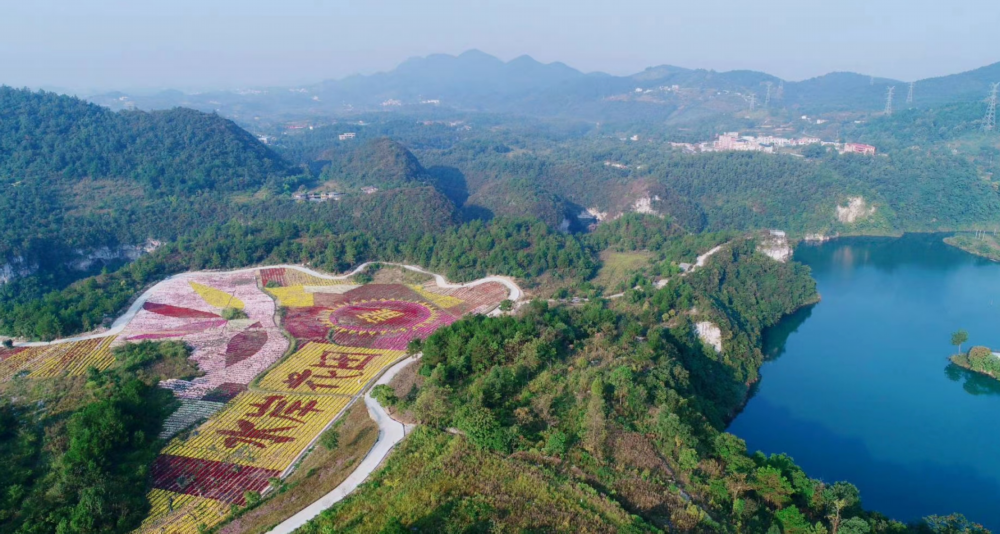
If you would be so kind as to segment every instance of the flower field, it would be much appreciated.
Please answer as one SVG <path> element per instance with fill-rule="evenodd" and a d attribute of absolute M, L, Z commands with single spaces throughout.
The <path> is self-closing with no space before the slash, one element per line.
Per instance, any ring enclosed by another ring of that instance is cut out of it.
<path fill-rule="evenodd" d="M 257 467 L 281 472 L 289 466 L 302 451 L 351 400 L 346 396 L 321 396 L 249 391 L 241 394 L 228 403 L 225 408 L 196 430 L 185 440 L 174 439 L 164 450 L 162 454 L 210 461 L 225 464 Z"/>
<path fill-rule="evenodd" d="M 344 347 L 333 344 L 310 342 L 264 376 L 259 383 L 260 387 L 269 391 L 337 394 L 351 396 L 360 393 L 364 386 L 383 369 L 404 356 L 404 351 Z"/>
<path fill-rule="evenodd" d="M 23 376 L 30 379 L 38 379 L 51 378 L 64 373 L 70 376 L 79 376 L 84 374 L 90 366 L 102 370 L 106 369 L 114 362 L 110 349 L 115 337 L 107 337 L 67 343 L 63 343 L 15 349 L 0 354 L 0 381 L 6 381 L 16 376 Z"/>
<path fill-rule="evenodd" d="M 489 312 L 508 296 L 504 285 L 489 283 L 462 289 L 441 289 L 432 283 L 421 286 L 382 284 L 356 285 L 347 279 L 333 280 L 291 268 L 269 268 L 239 272 L 194 274 L 167 279 L 154 287 L 123 328 L 111 335 L 86 340 L 0 350 L 0 382 L 19 377 L 42 379 L 63 375 L 83 375 L 89 367 L 106 370 L 113 362 L 112 347 L 147 340 L 180 340 L 192 349 L 191 357 L 203 375 L 191 380 L 167 380 L 159 384 L 180 398 L 180 407 L 165 422 L 160 437 L 169 440 L 152 467 L 153 488 L 148 495 L 152 509 L 139 531 L 161 533 L 194 533 L 222 522 L 232 505 L 243 505 L 246 491 L 265 492 L 272 478 L 282 476 L 337 417 L 385 369 L 404 356 L 410 339 L 424 338 L 464 314 Z M 288 335 L 295 338 L 298 349 L 282 361 L 290 343 Z M 239 318 L 224 319 L 223 309 L 240 309 Z M 277 323 L 278 308 L 284 308 L 282 324 Z"/>

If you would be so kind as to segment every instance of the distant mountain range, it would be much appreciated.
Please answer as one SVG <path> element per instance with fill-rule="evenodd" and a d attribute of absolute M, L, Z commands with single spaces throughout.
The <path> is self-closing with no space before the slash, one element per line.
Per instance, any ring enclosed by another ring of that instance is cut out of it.
<path fill-rule="evenodd" d="M 131 95 L 117 92 L 89 97 L 93 102 L 115 109 L 162 109 L 180 106 L 219 113 L 238 120 L 270 119 L 278 120 L 341 115 L 378 110 L 410 110 L 435 107 L 464 111 L 496 112 L 602 121 L 659 120 L 681 120 L 717 113 L 729 113 L 748 108 L 752 93 L 757 104 L 811 113 L 848 111 L 859 112 L 881 111 L 888 86 L 895 86 L 895 103 L 905 105 L 909 83 L 841 71 L 798 82 L 785 81 L 763 72 L 741 70 L 724 72 L 662 65 L 628 76 L 614 76 L 602 73 L 584 73 L 558 62 L 543 64 L 525 55 L 507 62 L 474 49 L 457 56 L 438 54 L 407 60 L 391 71 L 369 75 L 357 75 L 302 87 L 276 87 L 189 94 L 170 90 L 151 95 Z M 915 82 L 913 106 L 922 107 L 984 99 L 992 82 L 1000 80 L 1000 62 L 971 71 Z"/>

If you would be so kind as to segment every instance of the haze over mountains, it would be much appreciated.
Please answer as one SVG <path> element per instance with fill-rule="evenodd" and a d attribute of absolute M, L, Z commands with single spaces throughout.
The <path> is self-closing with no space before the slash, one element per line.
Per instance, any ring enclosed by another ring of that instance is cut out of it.
<path fill-rule="evenodd" d="M 310 116 L 334 116 L 364 111 L 405 109 L 417 106 L 436 106 L 460 110 L 571 117 L 589 120 L 682 119 L 690 117 L 692 106 L 704 113 L 733 112 L 747 106 L 750 93 L 755 93 L 758 105 L 764 102 L 771 83 L 771 105 L 809 112 L 854 111 L 858 112 L 879 111 L 883 108 L 887 86 L 896 86 L 896 103 L 905 102 L 908 82 L 841 71 L 797 82 L 786 81 L 761 71 L 718 71 L 660 65 L 629 76 L 614 76 L 598 72 L 584 73 L 560 62 L 543 64 L 525 55 L 507 62 L 474 49 L 457 56 L 438 54 L 407 60 L 391 71 L 369 75 L 357 75 L 301 87 L 275 87 L 189 94 L 171 90 L 149 95 L 114 93 L 92 96 L 89 100 L 113 108 L 161 109 L 181 106 L 221 113 L 238 119 L 259 116 L 287 119 Z M 961 101 L 983 100 L 992 82 L 1000 80 L 1000 62 L 967 72 L 915 81 L 913 106 L 923 107 Z M 676 115 L 679 110 L 687 110 L 687 114 Z"/>

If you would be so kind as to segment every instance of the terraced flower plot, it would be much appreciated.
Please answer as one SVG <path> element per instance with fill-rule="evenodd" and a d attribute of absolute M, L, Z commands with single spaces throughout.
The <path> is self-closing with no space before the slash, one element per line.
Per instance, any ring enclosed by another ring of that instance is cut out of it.
<path fill-rule="evenodd" d="M 295 268 L 268 268 L 222 273 L 195 273 L 166 280 L 149 291 L 122 329 L 92 339 L 0 350 L 0 380 L 50 378 L 61 374 L 80 375 L 90 367 L 106 370 L 113 362 L 112 347 L 145 340 L 181 340 L 192 348 L 191 358 L 204 374 L 190 381 L 170 380 L 160 384 L 181 399 L 181 407 L 167 419 L 160 437 L 170 440 L 152 467 L 153 489 L 148 495 L 153 509 L 139 531 L 161 533 L 193 533 L 220 523 L 233 505 L 243 505 L 246 492 L 267 490 L 271 478 L 284 476 L 315 440 L 383 370 L 404 356 L 407 344 L 414 338 L 423 338 L 467 313 L 488 313 L 509 295 L 506 287 L 493 281 L 466 288 L 443 289 L 432 282 L 421 287 L 398 284 L 359 285 L 346 278 L 327 277 Z M 287 356 L 292 337 L 298 349 Z M 279 324 L 279 308 L 285 308 Z"/>

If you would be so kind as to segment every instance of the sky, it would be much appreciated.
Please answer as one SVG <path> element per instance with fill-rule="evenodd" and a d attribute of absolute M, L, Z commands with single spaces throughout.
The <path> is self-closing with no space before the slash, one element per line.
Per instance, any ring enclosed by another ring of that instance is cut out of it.
<path fill-rule="evenodd" d="M 662 63 L 692 68 L 761 70 L 789 80 L 799 80 L 835 71 L 852 71 L 908 81 L 964 71 L 1000 61 L 996 22 L 1000 19 L 1000 3 L 995 0 L 770 0 L 764 3 L 735 0 L 529 0 L 484 1 L 480 0 L 169 0 L 0 0 L 0 84 L 79 92 L 173 88 L 189 91 L 275 85 L 287 86 L 389 70 L 409 57 L 478 49 L 506 60 L 525 54 L 544 62 L 561 61 L 580 70 L 625 75 Z"/>

